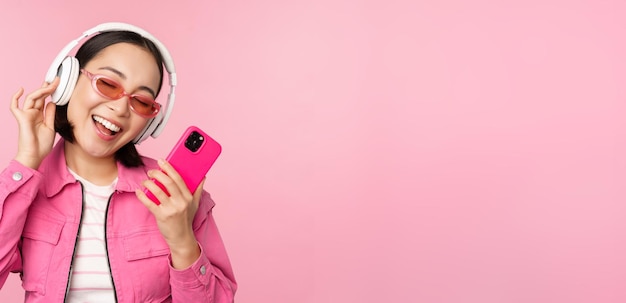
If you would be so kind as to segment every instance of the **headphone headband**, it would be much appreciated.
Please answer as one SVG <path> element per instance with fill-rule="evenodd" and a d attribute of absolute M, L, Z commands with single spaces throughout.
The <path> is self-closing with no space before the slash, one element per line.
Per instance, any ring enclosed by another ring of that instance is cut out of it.
<path fill-rule="evenodd" d="M 112 31 L 128 31 L 136 33 L 149 40 L 155 45 L 161 54 L 165 68 L 168 73 L 170 91 L 164 109 L 155 117 L 149 120 L 146 126 L 141 132 L 132 142 L 138 144 L 151 136 L 156 138 L 163 130 L 172 112 L 175 99 L 175 88 L 177 84 L 177 80 L 174 63 L 171 54 L 162 42 L 145 30 L 136 26 L 130 24 L 118 22 L 109 22 L 100 24 L 83 32 L 79 37 L 69 42 L 55 58 L 47 72 L 45 78 L 45 82 L 52 82 L 57 75 L 61 78 L 61 82 L 59 86 L 52 96 L 52 101 L 59 105 L 64 105 L 68 102 L 78 77 L 78 64 L 77 59 L 69 55 L 70 51 L 76 47 L 80 41 L 95 34 Z"/>

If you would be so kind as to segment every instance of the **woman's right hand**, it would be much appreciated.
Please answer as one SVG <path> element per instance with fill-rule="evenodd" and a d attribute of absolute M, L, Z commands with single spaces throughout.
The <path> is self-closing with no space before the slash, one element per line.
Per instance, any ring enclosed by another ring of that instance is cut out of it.
<path fill-rule="evenodd" d="M 22 109 L 19 105 L 19 100 L 25 91 L 21 88 L 13 95 L 10 107 L 10 109 L 18 124 L 18 151 L 15 160 L 30 168 L 37 169 L 45 157 L 51 150 L 54 143 L 55 135 L 54 122 L 56 107 L 54 103 L 50 102 L 46 104 L 45 99 L 51 95 L 57 87 L 59 83 L 59 79 L 57 76 L 52 83 L 44 82 L 41 88 L 37 89 L 26 96 Z"/>

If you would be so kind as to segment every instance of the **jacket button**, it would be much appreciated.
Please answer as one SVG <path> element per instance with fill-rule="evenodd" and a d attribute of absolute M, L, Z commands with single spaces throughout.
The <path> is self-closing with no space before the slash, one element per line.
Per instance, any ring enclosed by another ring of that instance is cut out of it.
<path fill-rule="evenodd" d="M 200 273 L 203 275 L 207 274 L 206 273 L 206 268 L 203 264 L 200 268 Z"/>
<path fill-rule="evenodd" d="M 15 172 L 14 174 L 13 172 L 12 178 L 14 181 L 18 181 L 22 180 L 23 176 L 21 172 Z"/>

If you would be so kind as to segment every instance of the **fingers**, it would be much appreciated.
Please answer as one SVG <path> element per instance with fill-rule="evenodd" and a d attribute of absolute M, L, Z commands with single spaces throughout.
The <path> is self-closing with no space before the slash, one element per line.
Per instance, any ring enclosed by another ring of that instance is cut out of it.
<path fill-rule="evenodd" d="M 32 106 L 38 109 L 43 109 L 45 103 L 45 98 L 49 96 L 55 91 L 58 86 L 60 79 L 58 77 L 51 83 L 44 82 L 41 87 L 30 94 L 26 97 L 26 101 L 31 100 L 35 103 Z M 25 107 L 27 106 L 25 103 Z"/>
<path fill-rule="evenodd" d="M 57 76 L 53 81 L 54 82 L 49 83 L 44 81 L 42 85 L 42 87 L 45 87 L 52 86 L 56 89 L 60 82 L 60 77 Z"/>
<path fill-rule="evenodd" d="M 147 173 L 150 179 L 143 182 L 143 186 L 161 203 L 166 202 L 170 196 L 168 189 L 156 178 L 163 180 L 163 176 L 154 176 L 160 172 L 154 170 Z M 167 181 L 162 181 L 165 182 Z"/>
<path fill-rule="evenodd" d="M 56 108 L 56 104 L 55 104 L 51 102 L 45 106 L 44 119 L 44 124 L 49 127 L 49 128 L 54 129 L 54 124 Z"/>
<path fill-rule="evenodd" d="M 36 90 L 32 93 L 27 96 L 27 98 L 30 97 L 34 99 L 38 99 L 45 95 L 46 96 L 51 95 L 58 86 L 60 82 L 60 78 L 56 77 L 52 83 L 43 82 L 40 88 Z M 21 86 L 17 92 L 13 95 L 11 105 L 12 108 L 17 108 L 19 103 L 19 98 L 24 94 L 24 90 Z"/>
<path fill-rule="evenodd" d="M 168 183 L 171 183 L 171 187 L 169 184 L 163 183 L 172 195 L 172 190 L 177 190 L 177 192 L 181 194 L 186 200 L 192 199 L 192 194 L 187 186 L 185 182 L 180 175 L 174 168 L 170 163 L 162 159 L 159 159 L 158 162 L 163 174 L 167 176 L 169 180 L 161 180 L 162 182 L 165 181 Z"/>
<path fill-rule="evenodd" d="M 180 183 L 176 181 L 180 180 L 184 185 L 184 182 L 177 171 L 172 167 L 170 163 L 165 160 L 159 158 L 158 163 L 163 172 L 169 176 L 174 182 L 178 183 Z"/>
<path fill-rule="evenodd" d="M 161 205 L 168 204 L 177 205 L 177 208 L 186 208 L 189 203 L 194 201 L 195 195 L 191 193 L 185 182 L 177 171 L 167 162 L 163 160 L 159 160 L 160 170 L 152 170 L 148 171 L 149 180 L 144 181 L 143 186 L 147 189 L 160 201 Z"/>
<path fill-rule="evenodd" d="M 18 109 L 19 105 L 19 100 L 23 94 L 24 90 L 24 89 L 20 87 L 18 90 L 12 97 L 10 105 L 11 112 L 15 113 L 14 112 L 14 110 Z"/>
<path fill-rule="evenodd" d="M 206 180 L 206 177 L 203 177 L 201 181 L 193 194 L 193 198 L 192 202 L 193 212 L 194 216 L 198 208 L 199 204 L 199 202 L 203 193 L 204 188 L 204 184 Z"/>
<path fill-rule="evenodd" d="M 57 88 L 60 81 L 57 76 L 54 81 L 51 83 L 44 82 L 40 88 L 32 92 L 26 96 L 25 101 L 23 107 L 25 109 L 30 109 L 32 108 L 40 110 L 44 108 L 45 104 L 45 99 L 53 93 Z"/>
<path fill-rule="evenodd" d="M 206 177 L 204 177 L 201 181 L 193 195 L 194 198 L 193 201 L 196 202 L 200 200 L 203 191 L 205 180 L 206 182 Z"/>
<path fill-rule="evenodd" d="M 149 198 L 147 196 L 142 190 L 136 188 L 135 193 L 138 199 L 147 207 L 150 212 L 154 213 L 158 210 L 159 206 L 157 205 Z"/>

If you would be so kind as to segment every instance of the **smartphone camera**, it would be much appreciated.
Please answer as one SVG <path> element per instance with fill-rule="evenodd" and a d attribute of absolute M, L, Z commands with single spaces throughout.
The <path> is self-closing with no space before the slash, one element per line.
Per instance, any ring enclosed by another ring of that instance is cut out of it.
<path fill-rule="evenodd" d="M 196 131 L 193 131 L 187 138 L 185 142 L 185 146 L 192 152 L 196 152 L 202 146 L 204 142 L 204 138 L 201 134 Z"/>

